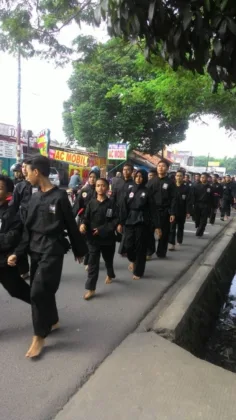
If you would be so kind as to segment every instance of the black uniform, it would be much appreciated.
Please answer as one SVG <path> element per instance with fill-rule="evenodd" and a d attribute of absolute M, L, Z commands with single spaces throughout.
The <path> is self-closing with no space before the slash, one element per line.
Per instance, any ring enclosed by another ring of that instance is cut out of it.
<path fill-rule="evenodd" d="M 33 193 L 37 192 L 39 188 L 32 187 L 30 183 L 24 179 L 20 179 L 22 180 L 16 184 L 13 194 L 13 198 L 10 204 L 14 206 L 16 212 L 19 212 L 20 217 L 23 224 L 25 224 L 25 223 L 27 216 L 28 207 L 30 199 Z M 23 275 L 29 272 L 29 266 L 28 259 L 27 255 L 23 255 L 18 263 L 20 274 Z"/>
<path fill-rule="evenodd" d="M 158 246 L 156 252 L 158 257 L 162 258 L 166 256 L 168 245 L 169 234 L 170 228 L 170 215 L 175 216 L 176 210 L 175 184 L 167 176 L 163 178 L 154 178 L 148 182 L 147 186 L 152 203 L 158 215 L 160 223 L 160 227 L 162 231 L 162 235 L 158 242 Z M 155 240 L 153 236 L 153 245 L 155 248 Z"/>
<path fill-rule="evenodd" d="M 112 187 L 112 198 L 119 208 L 121 208 L 124 199 L 127 195 L 128 191 L 131 189 L 134 184 L 134 182 L 133 178 L 128 179 L 130 180 L 125 180 L 121 177 Z M 122 255 L 126 254 L 126 250 L 124 244 L 124 238 L 125 228 L 124 228 L 122 237 L 118 252 Z"/>
<path fill-rule="evenodd" d="M 70 246 L 64 232 L 67 231 L 73 252 L 76 257 L 81 257 L 85 255 L 87 251 L 87 247 L 77 227 L 66 192 L 55 187 L 46 192 L 39 191 L 32 196 L 28 209 L 28 214 L 21 243 L 15 250 L 14 253 L 18 258 L 27 251 L 30 255 L 31 259 L 31 294 L 32 316 L 35 336 L 46 337 L 50 332 L 52 325 L 58 322 L 58 316 L 55 297 L 60 281 L 63 263 L 64 254 L 69 250 Z"/>
<path fill-rule="evenodd" d="M 233 199 L 232 184 L 231 182 L 227 183 L 222 184 L 223 191 L 222 196 L 221 219 L 222 217 L 223 219 L 225 215 L 229 217 L 230 217 L 231 213 L 231 207 L 233 203 Z"/>
<path fill-rule="evenodd" d="M 203 236 L 207 222 L 208 217 L 210 213 L 210 210 L 212 206 L 213 198 L 212 188 L 211 187 L 209 183 L 205 184 L 199 183 L 194 185 L 193 190 L 193 200 L 195 219 L 196 229 L 197 227 L 196 236 L 202 237 Z"/>
<path fill-rule="evenodd" d="M 177 242 L 182 245 L 183 240 L 184 230 L 184 226 L 186 219 L 186 215 L 191 213 L 192 206 L 192 202 L 191 191 L 188 183 L 184 183 L 178 187 L 177 184 L 175 188 L 176 206 L 176 214 L 175 221 L 171 224 L 170 228 L 169 243 L 175 246 L 176 236 L 176 229 L 177 231 Z"/>
<path fill-rule="evenodd" d="M 8 200 L 0 206 L 0 281 L 3 286 L 8 292 L 11 296 L 19 299 L 25 302 L 30 304 L 30 286 L 21 278 L 17 267 L 11 267 L 7 265 L 7 259 L 9 255 L 11 255 L 14 249 L 18 244 L 21 238 L 22 232 L 22 224 L 18 214 L 16 214 L 13 207 L 8 204 Z"/>
<path fill-rule="evenodd" d="M 129 191 L 123 202 L 121 209 L 120 218 L 122 226 L 125 226 L 124 240 L 124 244 L 129 261 L 134 262 L 134 275 L 140 277 L 144 274 L 148 242 L 149 227 L 151 222 L 152 214 L 151 202 L 150 201 L 148 189 L 143 185 L 134 185 Z M 159 219 L 153 224 L 159 227 Z M 154 214 L 157 219 L 158 216 L 157 211 Z"/>
<path fill-rule="evenodd" d="M 223 193 L 223 189 L 222 185 L 217 182 L 211 184 L 212 192 L 213 196 L 212 200 L 212 204 L 210 214 L 210 218 L 209 220 L 212 225 L 215 223 L 216 214 L 219 207 L 220 201 L 220 200 L 222 197 Z"/>
<path fill-rule="evenodd" d="M 113 263 L 114 258 L 116 241 L 115 230 L 119 221 L 118 208 L 112 199 L 107 198 L 101 202 L 96 199 L 92 199 L 86 208 L 84 216 L 82 219 L 82 223 L 86 225 L 87 229 L 86 235 L 88 244 L 89 252 L 88 274 L 88 278 L 85 286 L 87 290 L 95 290 L 98 278 L 99 272 L 100 254 L 102 254 L 107 270 L 107 275 L 111 278 L 115 278 Z M 94 229 L 98 229 L 100 235 L 93 236 Z"/>
<path fill-rule="evenodd" d="M 77 196 L 75 203 L 72 210 L 75 218 L 79 215 L 79 220 L 81 221 L 86 208 L 91 199 L 96 197 L 95 185 L 87 185 L 81 190 Z M 85 258 L 84 259 L 84 265 L 87 266 L 88 264 L 89 258 L 89 254 L 86 254 Z"/>

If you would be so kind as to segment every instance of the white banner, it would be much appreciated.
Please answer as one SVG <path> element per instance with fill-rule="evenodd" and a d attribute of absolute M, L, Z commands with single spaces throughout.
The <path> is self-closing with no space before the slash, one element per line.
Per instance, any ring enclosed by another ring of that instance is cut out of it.
<path fill-rule="evenodd" d="M 12 142 L 8 142 L 3 140 L 0 140 L 0 157 L 8 158 L 12 158 L 12 159 L 16 158 L 16 143 Z"/>

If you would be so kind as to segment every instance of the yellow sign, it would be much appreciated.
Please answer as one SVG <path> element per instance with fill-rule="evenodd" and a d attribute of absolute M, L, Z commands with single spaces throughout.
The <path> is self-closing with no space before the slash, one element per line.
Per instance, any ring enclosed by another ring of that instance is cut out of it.
<path fill-rule="evenodd" d="M 44 156 L 48 157 L 48 152 L 50 140 L 50 130 L 46 129 L 46 130 L 41 131 L 39 135 L 38 134 L 37 142 L 37 146 L 40 151 L 40 154 Z"/>
<path fill-rule="evenodd" d="M 208 162 L 208 167 L 219 167 L 220 166 L 220 162 Z"/>
<path fill-rule="evenodd" d="M 50 149 L 50 158 L 52 159 L 61 161 L 76 165 L 85 167 L 88 166 L 88 156 L 69 152 L 65 151 L 58 150 L 54 150 Z"/>

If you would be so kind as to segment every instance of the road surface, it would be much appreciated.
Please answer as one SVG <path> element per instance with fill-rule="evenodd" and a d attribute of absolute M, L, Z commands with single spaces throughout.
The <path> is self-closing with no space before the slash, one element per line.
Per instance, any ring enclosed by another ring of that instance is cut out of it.
<path fill-rule="evenodd" d="M 112 285 L 104 285 L 105 274 L 104 263 L 102 262 L 96 298 L 88 302 L 82 300 L 86 275 L 84 267 L 76 264 L 71 254 L 66 255 L 61 286 L 57 296 L 61 327 L 60 331 L 56 331 L 47 339 L 45 351 L 40 359 L 36 361 L 25 359 L 24 355 L 31 341 L 32 331 L 30 307 L 9 297 L 2 287 L 0 291 L 0 393 L 1 397 L 0 414 L 0 420 L 48 420 L 53 418 L 96 368 L 121 342 L 129 333 L 133 332 L 138 324 L 157 302 L 165 290 L 182 271 L 200 252 L 206 245 L 219 231 L 223 223 L 218 220 L 215 226 L 207 226 L 206 233 L 202 239 L 194 237 L 194 225 L 191 221 L 186 224 L 186 234 L 184 244 L 179 250 L 168 254 L 168 258 L 164 260 L 154 259 L 147 263 L 145 278 L 139 281 L 133 281 L 131 275 L 127 270 L 127 260 L 117 255 L 115 261 L 115 269 L 117 278 Z"/>

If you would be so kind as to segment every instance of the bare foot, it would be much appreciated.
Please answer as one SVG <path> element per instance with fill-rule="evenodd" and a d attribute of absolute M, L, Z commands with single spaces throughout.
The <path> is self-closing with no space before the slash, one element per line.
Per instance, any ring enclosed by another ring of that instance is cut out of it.
<path fill-rule="evenodd" d="M 34 336 L 32 342 L 32 343 L 30 347 L 25 356 L 25 357 L 30 358 L 38 357 L 42 351 L 42 350 L 44 346 L 44 342 L 45 342 L 44 338 L 43 338 L 39 336 Z"/>
<path fill-rule="evenodd" d="M 133 279 L 134 280 L 138 280 L 142 277 L 135 276 L 134 274 Z"/>
<path fill-rule="evenodd" d="M 112 282 L 112 278 L 108 276 L 107 276 L 105 280 L 105 284 L 111 284 Z"/>
<path fill-rule="evenodd" d="M 57 324 L 52 325 L 51 330 L 51 332 L 56 330 L 60 328 L 59 322 L 55 323 Z"/>
<path fill-rule="evenodd" d="M 128 270 L 131 272 L 135 271 L 134 270 L 134 263 L 130 263 L 128 267 Z"/>
<path fill-rule="evenodd" d="M 87 291 L 84 295 L 84 299 L 86 300 L 90 300 L 95 294 L 95 291 L 91 290 Z"/>

